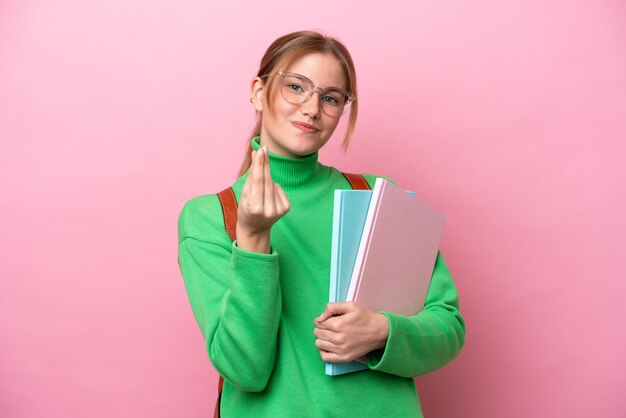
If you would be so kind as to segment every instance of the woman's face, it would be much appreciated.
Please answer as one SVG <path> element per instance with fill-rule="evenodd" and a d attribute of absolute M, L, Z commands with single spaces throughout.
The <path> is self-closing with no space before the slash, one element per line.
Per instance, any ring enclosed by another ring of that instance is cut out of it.
<path fill-rule="evenodd" d="M 257 78 L 253 83 L 253 95 L 257 109 L 262 111 L 262 121 L 260 142 L 262 146 L 267 146 L 270 152 L 289 157 L 300 157 L 316 152 L 325 145 L 337 126 L 340 116 L 332 117 L 323 112 L 320 105 L 320 96 L 316 92 L 305 102 L 301 104 L 293 104 L 287 101 L 281 93 L 279 79 L 274 85 L 275 89 L 272 93 L 271 110 L 265 105 L 262 82 Z M 311 80 L 315 86 L 323 89 L 329 87 L 338 87 L 347 90 L 347 85 L 340 62 L 332 55 L 320 53 L 312 53 L 302 57 L 291 64 L 285 71 L 302 75 Z"/>

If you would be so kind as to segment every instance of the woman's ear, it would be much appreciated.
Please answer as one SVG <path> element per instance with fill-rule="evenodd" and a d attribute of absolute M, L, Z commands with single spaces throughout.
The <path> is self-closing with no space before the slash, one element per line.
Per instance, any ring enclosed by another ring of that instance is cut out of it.
<path fill-rule="evenodd" d="M 251 91 L 250 101 L 255 107 L 258 112 L 262 112 L 263 108 L 264 88 L 264 84 L 263 80 L 259 77 L 255 77 L 251 82 L 250 93 Z"/>

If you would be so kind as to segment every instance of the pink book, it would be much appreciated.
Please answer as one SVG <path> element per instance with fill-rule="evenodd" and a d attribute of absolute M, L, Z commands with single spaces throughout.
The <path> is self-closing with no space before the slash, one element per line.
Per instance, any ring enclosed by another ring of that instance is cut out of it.
<path fill-rule="evenodd" d="M 424 306 L 445 222 L 445 215 L 384 179 L 378 177 L 374 187 L 348 291 L 347 300 L 360 304 L 375 312 L 382 310 L 405 315 L 416 315 Z"/>

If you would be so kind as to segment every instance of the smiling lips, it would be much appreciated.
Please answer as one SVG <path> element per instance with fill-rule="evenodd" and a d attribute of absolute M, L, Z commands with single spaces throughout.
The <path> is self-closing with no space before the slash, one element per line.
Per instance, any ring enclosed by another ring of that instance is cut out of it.
<path fill-rule="evenodd" d="M 295 121 L 297 122 L 292 122 L 293 126 L 307 133 L 314 133 L 318 131 L 319 131 L 319 129 L 312 125 L 303 122 Z"/>

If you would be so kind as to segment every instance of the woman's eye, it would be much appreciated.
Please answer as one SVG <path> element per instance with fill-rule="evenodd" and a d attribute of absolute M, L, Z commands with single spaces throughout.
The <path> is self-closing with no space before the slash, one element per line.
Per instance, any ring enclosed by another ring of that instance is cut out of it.
<path fill-rule="evenodd" d="M 339 104 L 339 100 L 335 97 L 326 95 L 328 96 L 322 96 L 322 101 L 327 104 L 333 105 L 337 105 Z"/>
<path fill-rule="evenodd" d="M 300 85 L 293 83 L 289 83 L 287 86 L 288 88 L 294 92 L 298 92 L 299 93 L 304 92 L 304 90 Z"/>

